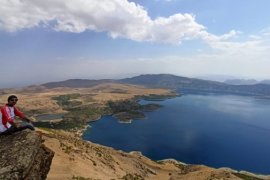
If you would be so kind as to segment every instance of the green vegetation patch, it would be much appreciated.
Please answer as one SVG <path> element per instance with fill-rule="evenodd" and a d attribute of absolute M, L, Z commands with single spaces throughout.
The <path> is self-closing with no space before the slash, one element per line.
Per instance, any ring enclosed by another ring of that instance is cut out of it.
<path fill-rule="evenodd" d="M 162 101 L 167 99 L 176 97 L 178 95 L 176 94 L 164 95 L 150 94 L 148 95 L 139 96 L 138 98 L 141 98 L 148 101 Z"/>
<path fill-rule="evenodd" d="M 130 111 L 128 112 L 121 112 L 114 115 L 117 118 L 121 121 L 123 122 L 127 122 L 133 119 L 141 119 L 145 118 L 145 117 L 144 113 L 137 111 Z"/>
<path fill-rule="evenodd" d="M 78 100 L 75 99 L 79 98 L 83 98 L 82 97 L 79 93 L 73 93 L 75 94 L 70 94 L 62 95 L 55 97 L 51 98 L 57 101 L 57 104 L 67 111 L 67 113 L 63 115 L 62 119 L 64 120 L 57 122 L 35 122 L 35 126 L 45 128 L 59 129 L 70 130 L 74 130 L 83 128 L 87 122 L 93 121 L 99 118 L 103 115 L 107 114 L 111 114 L 111 112 L 109 108 L 105 107 L 101 107 L 100 105 L 96 104 L 86 105 L 82 105 L 82 102 Z"/>
<path fill-rule="evenodd" d="M 62 120 L 64 121 L 56 122 L 33 122 L 34 126 L 41 128 L 48 128 L 55 129 L 70 130 L 74 130 L 83 128 L 85 124 L 81 123 L 83 122 L 78 122 L 66 121 Z"/>
<path fill-rule="evenodd" d="M 109 109 L 105 107 L 101 107 L 91 104 L 93 105 L 86 105 L 80 106 L 73 108 L 69 108 L 67 109 L 68 113 L 63 116 L 64 121 L 79 121 L 83 123 L 90 121 L 95 120 L 101 116 L 106 114 L 110 114 L 111 113 L 110 109 Z"/>
<path fill-rule="evenodd" d="M 114 101 L 108 101 L 107 106 L 102 106 L 98 104 L 92 104 L 82 105 L 82 101 L 76 99 L 86 97 L 77 93 L 72 94 L 67 94 L 54 97 L 52 99 L 57 101 L 57 104 L 68 112 L 62 116 L 63 121 L 57 122 L 36 122 L 35 125 L 39 127 L 56 129 L 73 130 L 83 128 L 87 122 L 93 121 L 99 119 L 103 115 L 113 114 L 116 117 L 121 121 L 125 122 L 129 121 L 133 119 L 141 119 L 145 117 L 144 112 L 154 111 L 162 106 L 158 104 L 152 104 L 154 103 L 143 105 L 139 104 L 136 98 L 130 100 Z M 87 96 L 91 101 L 92 95 Z M 151 95 L 151 97 L 157 97 L 157 95 Z M 159 98 L 162 96 L 158 96 Z"/>
<path fill-rule="evenodd" d="M 87 103 L 91 102 L 95 102 L 94 101 L 93 97 L 97 95 L 95 94 L 82 94 L 81 97 L 82 100 L 83 98 L 83 101 Z"/>
<path fill-rule="evenodd" d="M 107 105 L 110 110 L 111 110 L 112 114 L 116 117 L 121 121 L 125 122 L 129 121 L 133 119 L 140 119 L 145 118 L 145 116 L 144 112 L 149 112 L 157 109 L 161 107 L 161 105 L 157 104 L 151 104 L 141 105 L 134 99 L 131 100 L 112 101 L 108 101 Z"/>
<path fill-rule="evenodd" d="M 93 121 L 101 117 L 102 115 L 111 113 L 108 108 L 104 107 L 100 107 L 96 105 L 83 105 L 85 106 L 80 106 L 73 108 L 68 108 L 67 111 L 69 112 L 63 115 L 63 120 L 59 122 L 35 122 L 35 126 L 39 127 L 48 128 L 58 129 L 71 130 L 79 129 L 84 127 L 87 122 Z"/>
<path fill-rule="evenodd" d="M 29 116 L 34 116 L 39 114 L 43 114 L 47 113 L 47 110 L 39 109 L 26 110 L 22 108 L 23 113 L 24 112 Z"/>
<path fill-rule="evenodd" d="M 135 101 L 133 100 L 122 100 L 120 101 L 108 101 L 107 106 L 108 104 L 108 107 L 112 110 L 113 114 L 116 114 L 122 112 L 128 112 L 137 111 L 141 109 L 141 105 Z"/>
<path fill-rule="evenodd" d="M 62 108 L 66 110 L 66 109 L 81 105 L 82 103 L 81 101 L 75 100 L 81 96 L 79 93 L 74 93 L 72 94 L 61 95 L 56 97 L 52 97 L 53 100 L 56 100 L 58 105 L 62 107 Z"/>
<path fill-rule="evenodd" d="M 91 178 L 87 178 L 79 176 L 74 176 L 73 174 L 72 180 L 95 180 Z"/>
<path fill-rule="evenodd" d="M 155 104 L 151 103 L 150 104 L 142 105 L 141 106 L 142 111 L 146 112 L 150 112 L 160 108 L 163 106 L 159 104 Z"/>
<path fill-rule="evenodd" d="M 110 91 L 110 93 L 116 93 L 123 94 L 127 94 L 129 92 L 127 90 L 117 89 L 112 89 L 114 90 Z"/>

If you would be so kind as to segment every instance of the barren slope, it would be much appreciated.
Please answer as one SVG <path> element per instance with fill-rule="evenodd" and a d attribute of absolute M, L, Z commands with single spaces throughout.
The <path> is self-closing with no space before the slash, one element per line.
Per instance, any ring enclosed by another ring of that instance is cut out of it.
<path fill-rule="evenodd" d="M 55 131 L 48 134 L 44 134 L 45 145 L 55 152 L 55 156 L 52 163 L 51 169 L 48 175 L 48 179 L 54 180 L 59 179 L 88 179 L 134 179 L 163 179 L 161 180 L 170 179 L 200 180 L 209 179 L 242 179 L 238 177 L 241 176 L 247 178 L 252 178 L 255 180 L 259 178 L 264 179 L 270 178 L 268 177 L 256 177 L 252 175 L 241 174 L 235 171 L 228 169 L 216 169 L 200 165 L 186 165 L 174 160 L 168 160 L 157 162 L 151 160 L 137 152 L 127 153 L 86 141 L 84 141 L 70 133 L 57 131 Z"/>

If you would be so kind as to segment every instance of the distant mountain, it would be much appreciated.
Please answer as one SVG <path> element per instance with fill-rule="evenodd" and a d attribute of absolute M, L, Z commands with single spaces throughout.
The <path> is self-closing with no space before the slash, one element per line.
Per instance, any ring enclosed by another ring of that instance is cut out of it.
<path fill-rule="evenodd" d="M 255 80 L 255 79 L 232 79 L 224 81 L 224 83 L 232 85 L 252 85 L 257 84 L 260 82 Z"/>
<path fill-rule="evenodd" d="M 44 86 L 47 88 L 65 87 L 78 88 L 85 88 L 92 87 L 99 84 L 104 83 L 114 82 L 115 80 L 104 79 L 102 80 L 97 80 L 81 79 L 69 79 L 69 80 L 57 82 L 51 82 L 43 84 L 41 85 Z"/>
<path fill-rule="evenodd" d="M 264 80 L 259 82 L 262 84 L 266 84 L 270 85 L 270 80 Z"/>
<path fill-rule="evenodd" d="M 256 81 L 258 80 L 252 79 L 232 79 L 224 81 L 224 83 L 232 85 L 249 85 L 262 84 L 266 84 L 270 85 L 270 80 Z"/>
<path fill-rule="evenodd" d="M 119 80 L 119 82 L 124 83 L 134 84 L 148 86 L 146 87 L 163 88 L 179 89 L 183 88 L 186 89 L 186 88 L 195 89 L 208 89 L 210 88 L 215 89 L 213 88 L 218 89 L 218 87 L 226 86 L 226 84 L 214 81 L 204 80 L 193 78 L 182 77 L 168 74 L 157 74 L 152 75 L 148 74 L 146 75 L 142 75 L 131 78 L 127 78 L 125 79 Z"/>
<path fill-rule="evenodd" d="M 119 82 L 132 84 L 143 85 L 148 87 L 157 88 L 168 88 L 173 89 L 179 92 L 183 92 L 187 91 L 189 92 L 193 91 L 198 92 L 207 92 L 230 93 L 234 94 L 253 95 L 270 95 L 270 85 L 263 84 L 247 85 L 231 85 L 219 82 L 213 81 L 204 80 L 193 78 L 182 77 L 168 74 L 160 74 L 156 75 L 141 75 L 136 77 L 119 80 Z"/>
<path fill-rule="evenodd" d="M 78 79 L 74 79 L 58 82 L 54 82 L 43 84 L 41 85 L 48 88 L 63 87 L 71 87 L 75 88 L 84 87 L 91 87 L 103 83 L 112 83 L 110 82 L 128 84 L 141 85 L 152 88 L 167 88 L 172 89 L 178 92 L 205 92 L 228 93 L 234 94 L 253 95 L 270 95 L 270 85 L 266 84 L 244 85 L 232 85 L 224 83 L 214 81 L 204 80 L 193 78 L 182 77 L 168 74 L 149 74 L 145 75 L 142 75 L 130 78 L 115 80 L 106 79 L 104 80 L 96 80 Z"/>
<path fill-rule="evenodd" d="M 204 80 L 208 80 L 220 82 L 224 82 L 225 80 L 232 79 L 238 79 L 234 76 L 226 75 L 214 74 L 216 75 L 200 75 L 193 78 L 195 78 Z"/>

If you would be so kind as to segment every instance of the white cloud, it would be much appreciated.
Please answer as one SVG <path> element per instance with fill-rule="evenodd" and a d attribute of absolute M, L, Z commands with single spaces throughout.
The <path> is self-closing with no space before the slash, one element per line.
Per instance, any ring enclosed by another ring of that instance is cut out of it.
<path fill-rule="evenodd" d="M 130 73 L 138 74 L 145 73 L 169 73 L 187 76 L 196 76 L 204 74 L 222 74 L 255 78 L 270 78 L 270 73 L 269 69 L 270 65 L 270 28 L 265 28 L 258 34 L 249 35 L 247 39 L 241 38 L 237 39 L 240 35 L 246 36 L 241 32 L 232 30 L 226 34 L 220 35 L 215 35 L 207 32 L 206 27 L 196 22 L 195 16 L 191 14 L 175 14 L 168 17 L 159 17 L 152 20 L 144 8 L 132 2 L 125 0 L 48 0 L 44 1 L 40 0 L 0 0 L 0 30 L 11 32 L 18 31 L 22 29 L 43 26 L 50 27 L 57 31 L 61 31 L 77 33 L 83 32 L 89 30 L 100 32 L 106 32 L 113 38 L 125 38 L 137 41 L 143 41 L 167 43 L 180 43 L 185 40 L 194 39 L 201 39 L 211 47 L 211 52 L 205 52 L 203 47 L 197 51 L 197 55 L 193 55 L 187 58 L 183 57 L 171 57 L 147 58 L 103 61 L 90 59 L 79 60 L 75 59 L 70 63 L 66 63 L 66 59 L 58 58 L 59 63 L 50 64 L 46 62 L 36 65 L 32 65 L 36 72 L 40 76 L 33 76 L 33 72 L 29 73 L 28 63 L 16 64 L 20 77 L 26 79 L 37 78 L 41 81 L 47 81 L 54 80 L 57 76 L 59 79 L 100 77 L 105 78 L 116 77 L 120 75 L 124 76 Z M 10 81 L 17 82 L 17 77 L 9 78 L 6 83 Z M 104 66 L 111 67 L 109 72 L 104 72 Z M 50 69 L 50 73 L 48 76 L 48 69 Z"/>
<path fill-rule="evenodd" d="M 211 39 L 207 41 L 214 51 L 208 52 L 201 51 L 196 54 L 191 56 L 187 58 L 177 57 L 171 58 L 173 57 L 164 57 L 162 58 L 168 62 L 170 68 L 169 72 L 177 72 L 177 70 L 182 74 L 186 74 L 191 76 L 210 75 L 231 75 L 237 77 L 253 78 L 262 79 L 269 79 L 270 75 L 269 69 L 270 65 L 270 42 L 264 33 L 258 33 L 260 34 L 250 36 L 246 40 L 238 41 L 226 41 L 216 38 Z"/>
<path fill-rule="evenodd" d="M 255 40 L 260 40 L 261 38 L 261 36 L 255 35 L 249 35 L 249 38 Z"/>
<path fill-rule="evenodd" d="M 229 33 L 218 36 L 213 34 L 211 34 L 205 31 L 201 31 L 199 37 L 200 35 L 200 38 L 204 40 L 210 44 L 212 43 L 219 42 L 225 42 L 230 39 L 237 37 L 238 35 L 242 33 L 243 32 L 233 30 L 232 29 Z"/>
<path fill-rule="evenodd" d="M 168 43 L 180 43 L 184 40 L 197 38 L 201 38 L 205 40 L 216 39 L 225 40 L 237 34 L 237 31 L 232 31 L 228 34 L 223 35 L 219 37 L 211 34 L 207 33 L 204 26 L 196 22 L 194 14 L 175 14 L 169 17 L 159 17 L 155 19 L 150 18 L 147 11 L 141 6 L 132 2 L 125 0 L 68 0 L 48 0 L 44 1 L 40 0 L 0 0 L 0 29 L 11 32 L 17 31 L 22 29 L 35 27 L 43 25 L 51 26 L 57 31 L 62 31 L 78 33 L 88 30 L 91 30 L 99 32 L 106 32 L 113 38 L 125 38 L 137 41 L 144 41 Z"/>

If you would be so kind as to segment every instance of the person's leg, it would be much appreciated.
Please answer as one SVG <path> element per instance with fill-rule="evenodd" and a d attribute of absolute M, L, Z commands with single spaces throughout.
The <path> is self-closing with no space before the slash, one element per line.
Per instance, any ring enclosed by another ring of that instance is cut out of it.
<path fill-rule="evenodd" d="M 35 130 L 35 129 L 32 125 L 28 124 L 24 124 L 26 125 L 22 125 L 18 127 L 14 127 L 12 126 L 5 131 L 6 132 L 1 133 L 1 135 L 9 135 L 14 133 L 18 131 L 21 131 L 25 129 Z"/>
<path fill-rule="evenodd" d="M 12 126 L 5 131 L 0 134 L 2 135 L 9 135 L 17 131 L 17 128 Z"/>
<path fill-rule="evenodd" d="M 21 131 L 25 129 L 35 130 L 35 129 L 32 125 L 28 124 L 26 124 L 19 126 L 17 129 L 17 131 Z"/>

